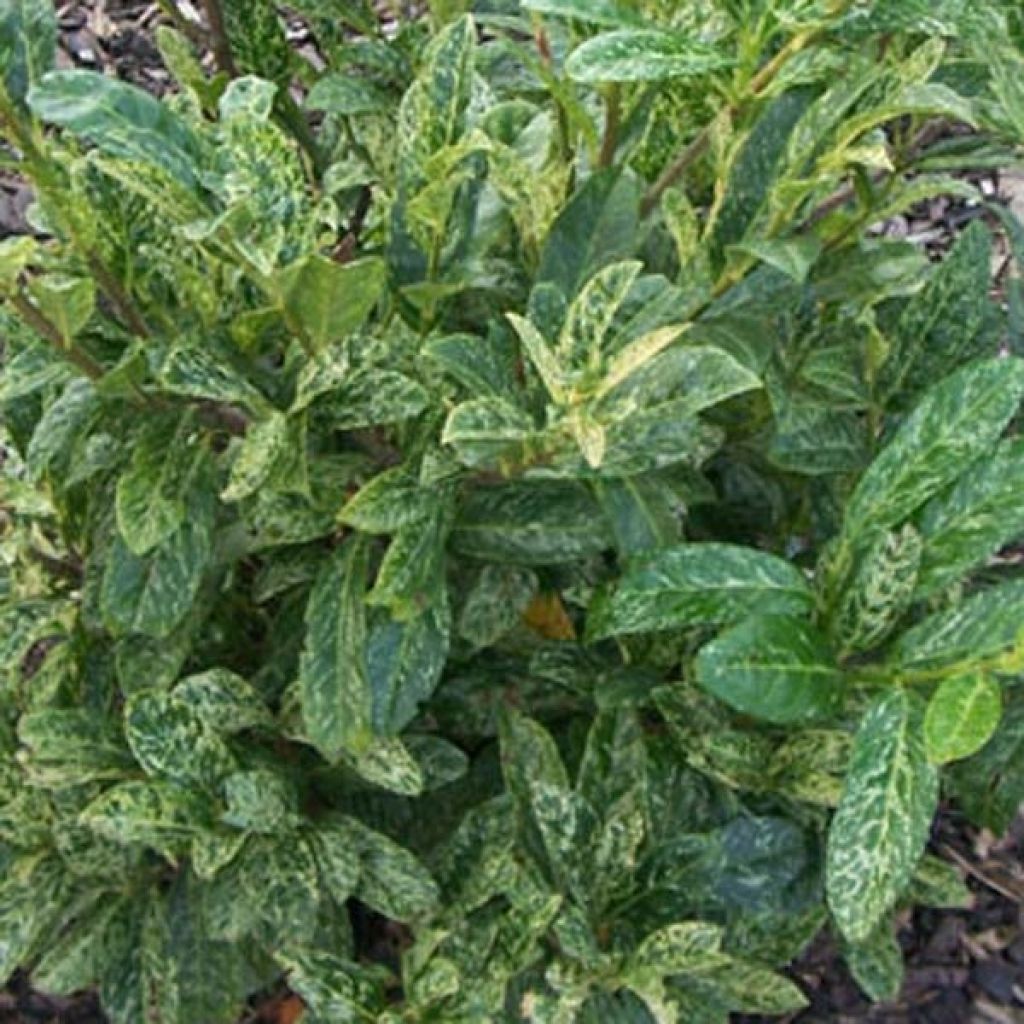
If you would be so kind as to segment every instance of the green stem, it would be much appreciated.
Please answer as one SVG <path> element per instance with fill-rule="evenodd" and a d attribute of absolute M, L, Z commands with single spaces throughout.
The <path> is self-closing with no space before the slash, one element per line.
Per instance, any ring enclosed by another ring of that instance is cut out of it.
<path fill-rule="evenodd" d="M 282 126 L 290 133 L 308 157 L 317 181 L 321 179 L 327 168 L 327 161 L 305 116 L 286 86 L 281 86 L 277 95 L 276 110 L 277 117 Z"/>

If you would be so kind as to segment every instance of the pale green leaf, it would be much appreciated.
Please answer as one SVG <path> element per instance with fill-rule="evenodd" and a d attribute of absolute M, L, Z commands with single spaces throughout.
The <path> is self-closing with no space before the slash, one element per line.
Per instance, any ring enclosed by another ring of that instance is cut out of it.
<path fill-rule="evenodd" d="M 933 763 L 942 764 L 969 757 L 982 748 L 991 738 L 998 727 L 1002 712 L 1002 696 L 998 681 L 980 672 L 968 675 L 953 676 L 943 681 L 930 700 L 924 720 L 924 738 L 928 757 Z"/>

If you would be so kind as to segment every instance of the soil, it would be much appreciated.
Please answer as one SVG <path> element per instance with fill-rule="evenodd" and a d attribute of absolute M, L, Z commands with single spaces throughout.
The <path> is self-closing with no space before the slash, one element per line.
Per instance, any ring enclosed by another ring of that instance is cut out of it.
<path fill-rule="evenodd" d="M 831 936 L 824 932 L 788 973 L 810 1000 L 808 1009 L 782 1020 L 786 1024 L 1024 1024 L 1024 814 L 1002 839 L 973 828 L 953 809 L 945 809 L 933 830 L 932 851 L 957 866 L 974 894 L 973 906 L 963 910 L 918 910 L 901 919 L 899 937 L 907 962 L 906 982 L 898 1001 L 874 1006 L 862 994 L 844 966 Z M 58 66 L 91 68 L 115 75 L 160 95 L 171 85 L 151 36 L 163 17 L 158 4 L 133 0 L 85 0 L 56 4 L 61 32 Z M 0 1024 L 106 1024 L 93 993 L 66 999 L 47 998 L 32 990 L 25 975 L 18 973 L 0 994 Z M 876 233 L 915 241 L 937 258 L 969 221 L 986 214 L 980 205 L 938 198 L 877 227 Z M 0 237 L 30 231 L 25 215 L 32 196 L 14 176 L 0 173 Z M 279 992 L 254 1002 L 243 1024 L 294 1024 L 301 1009 L 295 997 Z M 973 179 L 987 197 L 1009 204 L 1024 217 L 1024 176 L 987 171 Z M 997 287 L 1009 261 L 1005 248 L 994 259 L 993 276 Z M 767 1024 L 780 1018 L 737 1016 L 733 1024 Z M 309 46 L 308 36 L 298 24 L 291 35 L 301 49 Z"/>

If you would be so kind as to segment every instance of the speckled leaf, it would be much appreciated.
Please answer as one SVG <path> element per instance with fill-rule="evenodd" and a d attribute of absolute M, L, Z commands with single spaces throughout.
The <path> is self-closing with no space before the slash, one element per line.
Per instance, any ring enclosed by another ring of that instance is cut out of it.
<path fill-rule="evenodd" d="M 196 789 L 180 787 L 170 782 L 152 780 L 123 782 L 109 789 L 87 806 L 81 816 L 82 822 L 106 838 L 122 844 L 139 844 L 153 848 L 173 861 L 195 836 L 212 826 L 212 805 Z"/>
<path fill-rule="evenodd" d="M 451 521 L 452 501 L 450 494 L 438 493 L 437 499 L 428 516 L 416 523 L 403 527 L 396 533 L 378 570 L 374 585 L 365 598 L 367 606 L 387 608 L 393 617 L 402 621 L 412 620 L 438 602 L 443 583 L 446 540 Z"/>
<path fill-rule="evenodd" d="M 269 416 L 254 423 L 249 427 L 232 463 L 228 483 L 220 496 L 223 502 L 238 501 L 250 496 L 263 486 L 272 482 L 280 485 L 276 478 L 293 465 L 298 464 L 297 475 L 300 483 L 304 478 L 306 437 L 305 422 L 303 416 L 291 417 L 276 411 Z M 287 480 L 293 485 L 287 489 L 302 491 L 303 487 L 295 487 L 295 480 Z M 287 476 L 295 477 L 294 472 Z"/>
<path fill-rule="evenodd" d="M 109 155 L 151 164 L 165 171 L 181 184 L 193 189 L 197 184 L 197 169 L 201 162 L 201 146 L 188 124 L 171 108 L 141 89 L 118 80 L 81 70 L 66 70 L 49 72 L 28 93 L 28 104 L 41 120 L 60 126 L 93 143 Z"/>
<path fill-rule="evenodd" d="M 475 489 L 464 498 L 451 534 L 451 544 L 456 552 L 474 558 L 525 565 L 571 562 L 599 553 L 611 545 L 611 538 L 598 505 L 591 495 L 581 486 L 557 483 L 515 483 Z"/>
<path fill-rule="evenodd" d="M 0 978 L 6 983 L 15 969 L 26 962 L 40 936 L 62 910 L 67 896 L 67 877 L 57 856 L 32 853 L 5 862 L 4 878 L 0 883 Z"/>
<path fill-rule="evenodd" d="M 223 791 L 226 808 L 220 818 L 224 823 L 235 828 L 256 832 L 271 834 L 283 831 L 294 825 L 298 819 L 298 802 L 295 787 L 279 773 L 266 769 L 254 769 L 233 773 L 224 779 Z"/>
<path fill-rule="evenodd" d="M 472 467 L 500 466 L 505 460 L 511 463 L 523 460 L 527 443 L 536 430 L 530 416 L 519 407 L 506 400 L 492 397 L 472 400 L 456 406 L 449 415 L 442 434 L 442 443 L 452 445 L 463 464 Z"/>
<path fill-rule="evenodd" d="M 892 661 L 907 668 L 918 669 L 963 662 L 975 662 L 1003 653 L 1009 654 L 1020 648 L 1022 628 L 1024 621 L 1024 581 L 1010 581 L 981 591 L 959 604 L 929 616 L 896 639 L 892 652 Z"/>
<path fill-rule="evenodd" d="M 417 416 L 431 405 L 430 395 L 418 382 L 403 374 L 388 370 L 369 368 L 353 372 L 344 382 L 319 404 L 329 415 L 334 426 L 339 429 L 353 429 L 400 422 Z"/>
<path fill-rule="evenodd" d="M 321 351 L 330 343 L 342 339 L 362 324 L 376 303 L 385 284 L 385 267 L 382 261 L 373 257 L 343 264 L 314 253 L 279 271 L 274 283 L 282 309 L 289 322 L 302 332 L 316 350 Z"/>
<path fill-rule="evenodd" d="M 542 782 L 552 787 L 568 789 L 568 778 L 565 768 L 552 737 L 539 723 L 519 712 L 505 708 L 499 719 L 499 731 L 502 755 L 502 768 L 506 789 L 521 803 L 528 805 L 531 799 L 531 783 Z"/>
<path fill-rule="evenodd" d="M 565 381 L 565 369 L 543 335 L 531 320 L 513 313 L 508 313 L 507 318 L 516 332 L 523 350 L 541 379 L 552 401 L 558 404 L 565 404 L 567 400 L 567 393 Z"/>
<path fill-rule="evenodd" d="M 306 732 L 314 746 L 331 762 L 344 751 L 357 752 L 366 748 L 370 738 L 371 694 L 362 655 L 366 644 L 366 622 L 364 604 L 368 571 L 368 546 L 356 537 L 343 544 L 324 565 L 310 593 L 305 616 L 306 636 L 299 672 L 299 684 Z"/>
<path fill-rule="evenodd" d="M 1002 712 L 1002 698 L 1000 686 L 995 679 L 981 672 L 968 675 L 950 677 L 943 681 L 930 700 L 924 720 L 924 737 L 927 754 L 932 763 L 942 764 L 972 756 L 990 740 L 998 727 Z"/>
<path fill-rule="evenodd" d="M 898 524 L 990 451 L 1017 410 L 1024 392 L 1024 361 L 1012 358 L 983 361 L 969 365 L 933 387 L 864 474 L 847 505 L 845 530 L 849 537 L 861 538 L 870 527 L 889 528 Z"/>
<path fill-rule="evenodd" d="M 183 785 L 192 783 L 211 788 L 236 767 L 234 759 L 223 740 L 200 720 L 189 707 L 170 693 L 150 690 L 135 694 L 126 704 L 124 713 L 126 737 L 134 755 L 147 774 L 166 778 Z"/>
<path fill-rule="evenodd" d="M 414 855 L 380 833 L 351 818 L 336 819 L 337 826 L 348 832 L 354 849 L 358 851 L 361 867 L 356 896 L 373 909 L 397 921 L 412 921 L 433 910 L 438 900 L 438 890 L 434 880 Z"/>
<path fill-rule="evenodd" d="M 82 783 L 97 779 L 115 779 L 124 777 L 134 768 L 131 753 L 114 723 L 84 709 L 51 709 L 22 714 L 17 725 L 17 737 L 29 752 L 24 764 L 29 776 L 41 783 L 58 786 Z"/>
<path fill-rule="evenodd" d="M 718 925 L 701 921 L 688 921 L 671 925 L 645 937 L 631 957 L 627 969 L 652 970 L 665 974 L 703 973 L 709 969 L 721 966 L 729 960 L 722 950 L 723 929 Z"/>
<path fill-rule="evenodd" d="M 654 475 L 594 481 L 596 494 L 613 532 L 620 555 L 628 557 L 677 544 L 681 541 L 682 504 L 678 497 L 669 486 Z"/>
<path fill-rule="evenodd" d="M 128 469 L 118 478 L 115 507 L 119 533 L 130 551 L 142 557 L 177 531 L 185 518 L 187 490 L 194 484 L 197 463 L 204 455 L 204 446 L 194 434 L 194 422 L 189 415 L 174 423 L 157 420 L 146 429 L 133 447 L 132 461 Z"/>
<path fill-rule="evenodd" d="M 415 475 L 407 467 L 397 467 L 380 473 L 363 486 L 346 504 L 339 515 L 341 522 L 363 532 L 374 534 L 389 534 L 416 523 L 428 517 L 438 498 L 435 491 L 420 484 Z"/>
<path fill-rule="evenodd" d="M 850 582 L 842 593 L 832 625 L 832 635 L 842 656 L 851 653 L 867 651 L 885 639 L 911 605 L 914 595 L 922 553 L 922 541 L 919 533 L 909 524 L 900 530 L 882 533 L 863 553 Z"/>
<path fill-rule="evenodd" d="M 676 78 L 701 76 L 728 66 L 732 62 L 721 50 L 695 39 L 658 30 L 626 30 L 608 32 L 595 37 L 573 51 L 566 63 L 566 72 L 576 81 L 588 83 L 658 81 Z"/>
<path fill-rule="evenodd" d="M 761 551 L 726 544 L 704 543 L 680 545 L 657 552 L 629 567 L 613 592 L 601 596 L 592 604 L 588 621 L 588 635 L 592 640 L 617 635 L 699 625 L 722 624 L 737 621 L 754 612 L 761 614 L 796 614 L 810 609 L 814 599 L 800 571 L 781 559 Z"/>
<path fill-rule="evenodd" d="M 564 366 L 579 369 L 600 364 L 605 338 L 616 316 L 643 267 L 637 260 L 610 264 L 591 277 L 571 303 L 560 334 L 556 350 L 559 361 Z"/>
<path fill-rule="evenodd" d="M 69 457 L 73 447 L 89 429 L 99 413 L 100 401 L 95 389 L 89 380 L 75 378 L 66 385 L 58 398 L 49 405 L 35 427 L 29 442 L 25 457 L 26 465 L 32 477 L 38 478 Z"/>
<path fill-rule="evenodd" d="M 215 668 L 184 678 L 174 689 L 174 698 L 190 709 L 198 719 L 211 729 L 226 735 L 230 735 L 259 726 L 269 726 L 273 720 L 270 711 L 257 691 L 241 677 L 227 669 Z"/>
<path fill-rule="evenodd" d="M 348 75 L 328 73 L 318 79 L 306 98 L 305 106 L 312 110 L 321 110 L 332 114 L 348 116 L 378 113 L 389 104 L 390 98 L 387 92 L 374 84 Z"/>
<path fill-rule="evenodd" d="M 324 886 L 338 905 L 343 906 L 352 895 L 358 882 L 361 869 L 359 850 L 352 840 L 350 830 L 334 827 L 329 821 L 318 825 L 312 835 L 312 845 Z"/>
<path fill-rule="evenodd" d="M 171 348 L 159 371 L 160 384 L 169 392 L 186 397 L 205 399 L 240 405 L 258 411 L 269 411 L 270 407 L 264 396 L 229 362 L 197 338 L 189 336 Z"/>
<path fill-rule="evenodd" d="M 898 999 L 902 987 L 905 973 L 902 949 L 889 922 L 885 921 L 869 936 L 861 942 L 848 944 L 843 948 L 843 955 L 852 975 L 864 993 L 874 1002 L 889 1002 Z"/>
<path fill-rule="evenodd" d="M 922 510 L 917 523 L 925 542 L 917 594 L 923 597 L 955 583 L 1006 545 L 1024 534 L 1024 506 L 1019 499 L 1024 485 L 1024 439 L 1014 438 L 1000 443 L 991 457 L 980 462 L 961 476 L 950 490 L 933 498 Z"/>
<path fill-rule="evenodd" d="M 877 699 L 860 725 L 840 804 L 829 830 L 826 872 L 826 891 L 829 907 L 845 939 L 854 943 L 866 941 L 909 885 L 925 846 L 938 799 L 938 776 L 927 758 L 913 718 L 910 695 L 898 689 Z"/>
<path fill-rule="evenodd" d="M 643 19 L 631 8 L 614 0 L 523 0 L 520 6 L 525 10 L 561 18 L 614 28 L 635 26 L 643 23 Z"/>
<path fill-rule="evenodd" d="M 732 628 L 702 648 L 695 663 L 697 680 L 703 688 L 738 711 L 777 724 L 794 724 L 821 719 L 837 709 L 842 694 L 840 674 L 826 640 L 813 626 L 797 618 L 758 615 Z"/>

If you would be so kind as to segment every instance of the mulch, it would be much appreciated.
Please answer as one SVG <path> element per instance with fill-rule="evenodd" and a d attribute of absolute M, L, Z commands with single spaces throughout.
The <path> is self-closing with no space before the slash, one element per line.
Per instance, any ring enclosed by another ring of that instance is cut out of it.
<path fill-rule="evenodd" d="M 958 866 L 975 896 L 972 907 L 962 910 L 918 909 L 900 919 L 899 937 L 907 962 L 906 982 L 898 1001 L 874 1006 L 863 995 L 841 961 L 834 939 L 824 932 L 787 972 L 811 1001 L 807 1010 L 783 1019 L 782 1024 L 1024 1024 L 1024 814 L 1003 839 L 973 828 L 953 809 L 945 809 L 933 830 L 932 851 Z M 58 66 L 90 68 L 112 74 L 162 96 L 171 86 L 170 78 L 153 43 L 153 30 L 162 20 L 159 4 L 135 0 L 93 0 L 56 4 L 61 32 Z M 0 994 L 0 1024 L 106 1024 L 93 993 L 60 1000 L 34 992 L 24 974 L 18 973 Z M 917 242 L 934 256 L 941 255 L 968 222 L 985 214 L 979 205 L 956 199 L 935 199 L 877 227 L 877 233 Z M 32 197 L 24 184 L 10 174 L 0 174 L 0 238 L 29 231 L 25 215 Z M 1007 203 L 1024 218 L 1024 176 L 988 170 L 974 179 L 986 197 Z M 272 1024 L 295 1019 L 295 1001 L 279 993 L 253 1006 L 245 1021 Z M 997 251 L 992 271 L 997 282 L 1009 257 L 1004 248 Z M 780 1019 L 737 1015 L 734 1024 L 767 1024 Z M 299 24 L 292 35 L 298 47 L 309 46 Z"/>

